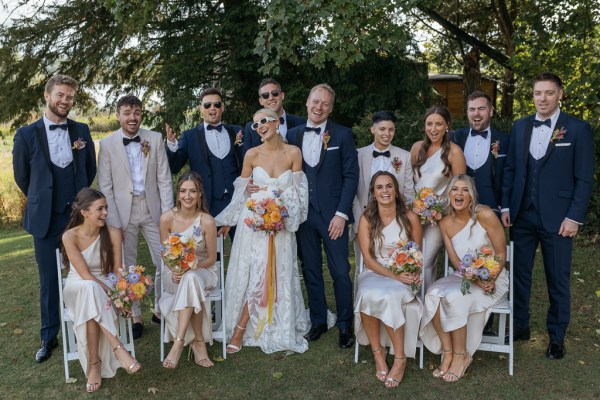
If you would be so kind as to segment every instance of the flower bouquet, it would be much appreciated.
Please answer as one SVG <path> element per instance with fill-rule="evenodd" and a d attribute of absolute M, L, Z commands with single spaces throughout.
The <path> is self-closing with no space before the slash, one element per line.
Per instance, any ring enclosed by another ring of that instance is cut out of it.
<path fill-rule="evenodd" d="M 418 215 L 422 224 L 429 224 L 433 226 L 437 225 L 437 223 L 442 217 L 443 206 L 441 198 L 429 187 L 423 187 L 417 190 L 415 197 L 409 204 L 410 209 Z"/>
<path fill-rule="evenodd" d="M 181 274 L 190 269 L 195 269 L 197 262 L 195 251 L 195 241 L 194 237 L 190 237 L 182 236 L 180 233 L 172 232 L 165 243 L 161 244 L 162 257 L 165 264 L 174 274 Z M 194 236 L 196 236 L 196 232 L 194 232 Z"/>
<path fill-rule="evenodd" d="M 124 317 L 129 317 L 131 314 L 132 305 L 134 301 L 140 301 L 147 297 L 151 290 L 153 283 L 152 278 L 148 275 L 144 275 L 145 268 L 139 265 L 135 266 L 134 265 L 127 267 L 124 266 L 119 268 L 118 273 L 109 273 L 107 277 L 111 285 L 108 294 L 109 300 L 107 304 L 107 309 L 113 304 L 119 309 Z"/>
<path fill-rule="evenodd" d="M 419 247 L 414 241 L 403 242 L 405 241 L 399 241 L 389 257 L 388 266 L 391 272 L 397 275 L 404 272 L 415 273 L 421 273 L 423 262 L 423 257 L 422 253 L 419 249 Z M 414 293 L 420 289 L 420 285 L 413 282 L 411 285 L 411 289 Z"/>
<path fill-rule="evenodd" d="M 483 246 L 479 249 L 472 253 L 467 253 L 462 259 L 457 272 L 462 278 L 461 291 L 463 295 L 470 294 L 470 288 L 471 282 L 494 282 L 503 268 L 503 261 L 493 255 L 493 250 L 487 246 Z M 494 290 L 485 292 L 489 295 L 493 294 Z"/>
<path fill-rule="evenodd" d="M 281 196 L 282 190 L 276 189 L 271 191 L 272 197 L 267 194 L 261 198 L 257 196 L 246 201 L 246 206 L 254 215 L 245 218 L 244 223 L 254 231 L 263 231 L 271 235 L 273 235 L 285 228 L 285 219 L 289 216 L 288 211 Z"/>

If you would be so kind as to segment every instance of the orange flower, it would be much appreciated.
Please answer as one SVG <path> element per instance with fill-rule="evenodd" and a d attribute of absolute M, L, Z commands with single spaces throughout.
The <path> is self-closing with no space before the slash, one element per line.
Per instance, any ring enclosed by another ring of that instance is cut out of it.
<path fill-rule="evenodd" d="M 399 253 L 396 257 L 396 261 L 395 259 L 397 265 L 404 265 L 406 262 L 408 258 L 407 254 L 403 253 Z"/>
<path fill-rule="evenodd" d="M 180 237 L 175 235 L 170 235 L 168 240 L 169 242 L 169 244 L 174 245 L 178 243 L 180 243 Z"/>
<path fill-rule="evenodd" d="M 281 215 L 278 211 L 274 211 L 270 213 L 270 217 L 273 222 L 279 222 L 281 219 Z"/>
<path fill-rule="evenodd" d="M 412 257 L 408 257 L 406 261 L 407 264 L 414 264 L 415 262 L 415 261 Z"/>
<path fill-rule="evenodd" d="M 474 260 L 474 266 L 477 268 L 479 268 L 483 266 L 485 262 L 484 258 L 481 257 Z"/>
<path fill-rule="evenodd" d="M 487 255 L 491 255 L 493 254 L 493 250 L 490 247 L 486 246 L 482 246 L 480 250 L 483 254 Z"/>
<path fill-rule="evenodd" d="M 123 289 L 124 291 L 127 287 L 127 283 L 124 279 L 120 279 L 117 284 L 117 288 L 122 291 Z"/>
<path fill-rule="evenodd" d="M 196 253 L 190 252 L 186 254 L 185 259 L 186 262 L 193 262 L 195 259 L 195 254 Z"/>

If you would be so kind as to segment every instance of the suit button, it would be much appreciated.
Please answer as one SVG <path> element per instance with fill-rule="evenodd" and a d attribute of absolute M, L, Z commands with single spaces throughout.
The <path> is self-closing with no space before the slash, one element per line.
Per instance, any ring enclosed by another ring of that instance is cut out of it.
<path fill-rule="evenodd" d="M 129 194 L 133 194 L 133 192 L 129 192 Z"/>

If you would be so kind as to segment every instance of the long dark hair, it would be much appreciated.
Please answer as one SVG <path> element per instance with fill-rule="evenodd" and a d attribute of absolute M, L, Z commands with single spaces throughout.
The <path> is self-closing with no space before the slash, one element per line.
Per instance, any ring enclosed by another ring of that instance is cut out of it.
<path fill-rule="evenodd" d="M 364 215 L 370 226 L 370 237 L 369 252 L 372 257 L 376 258 L 375 249 L 376 240 L 379 244 L 378 250 L 380 251 L 383 243 L 383 237 L 382 232 L 384 225 L 380 215 L 377 201 L 374 195 L 375 185 L 376 179 L 382 176 L 387 176 L 391 178 L 395 189 L 396 220 L 400 226 L 400 235 L 404 229 L 409 240 L 413 240 L 410 220 L 406 214 L 407 207 L 402 194 L 399 191 L 399 185 L 394 175 L 386 171 L 377 171 L 371 179 L 369 191 L 370 197 Z"/>
<path fill-rule="evenodd" d="M 105 196 L 100 191 L 89 188 L 83 188 L 78 193 L 72 205 L 72 209 L 71 218 L 65 230 L 65 232 L 84 223 L 85 218 L 81 211 L 88 211 L 93 203 L 100 199 L 105 199 Z M 100 259 L 101 271 L 105 275 L 113 271 L 114 265 L 114 252 L 108 226 L 106 224 L 100 228 Z M 70 264 L 68 257 L 63 244 L 61 243 L 62 261 L 68 272 Z"/>
<path fill-rule="evenodd" d="M 444 176 L 449 177 L 452 173 L 452 167 L 449 158 L 451 146 L 450 136 L 447 129 L 443 137 L 441 147 L 442 149 L 441 158 L 445 166 L 443 172 Z M 427 160 L 427 153 L 432 144 L 431 140 L 425 132 L 423 143 L 417 155 L 417 159 L 415 163 L 415 168 L 418 176 L 421 177 L 420 169 L 425 163 Z M 438 105 L 432 107 L 427 110 L 423 118 L 424 122 L 431 115 L 436 114 L 441 116 L 445 121 L 449 129 L 452 129 L 452 125 L 451 112 L 444 106 Z"/>
<path fill-rule="evenodd" d="M 208 213 L 205 196 L 203 189 L 202 179 L 198 173 L 194 171 L 187 171 L 181 175 L 177 182 L 176 205 L 177 211 L 181 211 L 181 203 L 179 199 L 179 191 L 182 185 L 186 181 L 192 181 L 195 185 L 200 198 L 196 206 L 196 211 L 201 212 Z"/>

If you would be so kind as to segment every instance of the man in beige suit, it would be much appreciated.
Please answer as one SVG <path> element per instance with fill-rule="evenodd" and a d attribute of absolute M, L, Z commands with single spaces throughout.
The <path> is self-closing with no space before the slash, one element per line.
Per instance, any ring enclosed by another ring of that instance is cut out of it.
<path fill-rule="evenodd" d="M 412 199 L 414 195 L 413 171 L 411 165 L 410 152 L 390 144 L 394 138 L 396 118 L 392 112 L 386 111 L 375 112 L 372 118 L 373 124 L 370 130 L 374 137 L 374 142 L 370 145 L 358 149 L 358 162 L 360 170 L 358 188 L 353 204 L 354 222 L 353 226 L 355 255 L 360 251 L 356 237 L 358 229 L 358 223 L 362 214 L 366 208 L 370 195 L 369 189 L 371 178 L 377 171 L 387 171 L 393 174 L 398 181 L 400 193 L 404 195 L 405 199 Z"/>
<path fill-rule="evenodd" d="M 121 128 L 116 132 L 100 141 L 100 148 L 98 158 L 98 174 L 99 188 L 106 196 L 109 212 L 107 219 L 108 224 L 122 229 L 124 237 L 124 256 L 126 265 L 133 265 L 137 263 L 138 232 L 141 231 L 149 247 L 153 263 L 156 267 L 155 288 L 160 288 L 160 272 L 161 268 L 159 220 L 161 214 L 173 207 L 173 195 L 171 175 L 167 157 L 161 134 L 140 128 L 142 117 L 142 103 L 136 96 L 123 96 L 117 103 L 117 115 Z M 133 308 L 134 330 L 133 335 L 135 339 L 141 337 L 143 329 L 140 305 L 136 303 Z M 157 305 L 160 293 L 157 289 L 155 299 Z M 153 322 L 160 322 L 157 316 L 153 316 Z"/>

